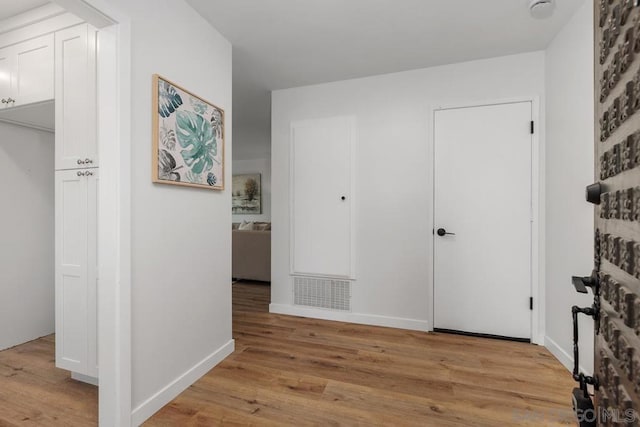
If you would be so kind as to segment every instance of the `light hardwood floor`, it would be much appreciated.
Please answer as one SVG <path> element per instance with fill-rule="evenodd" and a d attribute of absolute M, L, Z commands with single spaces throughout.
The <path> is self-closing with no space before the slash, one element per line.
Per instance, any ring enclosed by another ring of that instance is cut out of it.
<path fill-rule="evenodd" d="M 527 344 L 434 333 L 425 333 L 268 314 L 269 286 L 241 282 L 233 285 L 234 337 L 236 341 L 236 352 L 147 421 L 146 426 L 280 425 L 379 425 L 452 426 L 575 425 L 570 405 L 572 382 L 569 372 L 543 347 Z"/>
<path fill-rule="evenodd" d="M 441 334 L 432 334 L 268 314 L 269 287 L 262 284 L 238 283 L 233 286 L 235 353 L 211 371 L 150 419 L 146 426 L 286 425 L 495 426 L 526 425 L 575 425 L 570 408 L 570 394 L 573 384 L 569 372 L 542 347 L 526 344 Z M 46 337 L 0 353 L 0 426 L 93 426 L 97 419 L 97 388 L 70 380 L 68 372 L 54 368 L 54 337 Z"/>
<path fill-rule="evenodd" d="M 92 426 L 97 424 L 98 414 L 98 400 L 97 387 L 71 380 L 69 372 L 55 368 L 55 353 L 54 336 L 52 335 L 0 352 L 0 426 Z"/>

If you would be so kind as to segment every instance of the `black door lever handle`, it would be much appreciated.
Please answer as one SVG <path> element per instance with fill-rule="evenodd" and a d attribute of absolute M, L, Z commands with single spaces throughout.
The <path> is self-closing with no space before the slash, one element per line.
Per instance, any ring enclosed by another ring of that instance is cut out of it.
<path fill-rule="evenodd" d="M 591 276 L 584 277 L 578 276 L 572 276 L 572 282 L 577 292 L 582 293 L 588 294 L 587 287 L 592 288 L 597 287 L 597 279 L 595 279 Z"/>
<path fill-rule="evenodd" d="M 574 286 L 577 292 L 586 294 L 588 292 L 582 277 L 574 276 L 572 276 L 572 283 Z"/>
<path fill-rule="evenodd" d="M 455 235 L 455 233 L 452 233 L 448 232 L 443 228 L 439 228 L 436 233 L 440 236 L 451 235 Z"/>
<path fill-rule="evenodd" d="M 586 187 L 586 198 L 587 202 L 597 205 L 601 203 L 600 199 L 601 195 L 604 191 L 602 184 L 598 182 L 590 185 Z"/>

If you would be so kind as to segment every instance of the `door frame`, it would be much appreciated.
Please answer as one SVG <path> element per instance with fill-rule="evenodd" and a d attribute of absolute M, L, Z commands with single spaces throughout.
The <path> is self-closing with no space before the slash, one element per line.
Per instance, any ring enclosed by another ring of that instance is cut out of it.
<path fill-rule="evenodd" d="M 530 281 L 531 295 L 533 299 L 533 309 L 531 313 L 531 342 L 540 345 L 544 345 L 545 322 L 544 251 L 545 230 L 544 223 L 544 194 L 545 190 L 544 173 L 544 131 L 545 127 L 540 112 L 540 96 L 535 95 L 518 97 L 495 99 L 490 98 L 456 102 L 449 102 L 435 103 L 428 107 L 427 124 L 427 151 L 431 159 L 431 171 L 427 175 L 428 200 L 432 208 L 427 213 L 427 218 L 432 230 L 435 226 L 435 167 L 436 163 L 435 152 L 435 115 L 437 111 L 530 102 L 532 111 L 531 117 L 534 122 L 534 132 L 532 136 L 531 153 L 532 170 L 531 185 L 531 264 Z M 434 261 L 435 251 L 435 239 L 433 234 L 429 234 L 427 245 L 427 266 L 431 272 L 427 279 L 427 292 L 431 299 L 428 310 L 429 331 L 433 331 L 435 323 L 435 265 Z"/>
<path fill-rule="evenodd" d="M 131 423 L 131 211 L 131 65 L 130 61 L 131 41 L 131 19 L 105 0 L 53 0 L 60 6 L 97 28 L 99 48 L 97 53 L 98 133 L 100 165 L 98 244 L 99 257 L 98 262 L 98 312 L 99 408 L 99 425 L 129 427 Z"/>

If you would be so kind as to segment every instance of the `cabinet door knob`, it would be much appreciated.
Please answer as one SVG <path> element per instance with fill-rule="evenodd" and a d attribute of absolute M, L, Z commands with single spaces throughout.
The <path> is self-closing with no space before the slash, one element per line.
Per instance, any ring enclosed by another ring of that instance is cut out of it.
<path fill-rule="evenodd" d="M 88 164 L 92 164 L 94 162 L 91 159 L 87 158 L 84 161 L 84 163 Z"/>
<path fill-rule="evenodd" d="M 77 162 L 78 165 L 82 165 L 85 164 L 85 161 L 80 159 L 78 159 Z"/>
<path fill-rule="evenodd" d="M 86 171 L 85 174 L 85 176 L 93 176 L 93 172 L 89 171 Z"/>
<path fill-rule="evenodd" d="M 8 98 L 7 101 L 7 103 L 15 103 L 16 100 L 11 98 Z"/>
<path fill-rule="evenodd" d="M 77 174 L 78 178 L 79 177 L 85 176 L 85 172 L 82 171 L 78 171 Z"/>

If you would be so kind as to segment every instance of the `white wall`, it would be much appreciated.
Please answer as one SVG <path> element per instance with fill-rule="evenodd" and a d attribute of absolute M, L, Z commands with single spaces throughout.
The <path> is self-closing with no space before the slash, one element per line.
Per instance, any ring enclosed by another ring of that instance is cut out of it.
<path fill-rule="evenodd" d="M 54 138 L 54 134 L 0 122 L 0 196 L 3 200 L 0 212 L 0 233 L 2 237 L 0 247 L 0 326 L 0 350 L 23 343 L 54 332 Z"/>
<path fill-rule="evenodd" d="M 585 186 L 595 181 L 594 174 L 594 102 L 593 57 L 593 3 L 585 0 L 584 5 L 551 44 L 546 52 L 547 108 L 546 187 L 546 345 L 567 366 L 573 364 L 571 310 L 571 305 L 590 306 L 593 301 L 592 295 L 586 296 L 577 294 L 569 281 L 572 275 L 589 275 L 593 267 L 593 206 L 585 202 L 584 196 Z M 581 365 L 590 373 L 593 365 L 593 322 L 582 315 L 580 322 L 580 351 Z"/>
<path fill-rule="evenodd" d="M 134 424 L 140 423 L 194 381 L 233 349 L 231 329 L 231 241 L 232 77 L 231 44 L 182 0 L 109 0 L 131 19 L 132 117 L 132 224 L 132 402 Z M 152 73 L 157 73 L 223 108 L 226 114 L 225 169 L 225 191 L 215 191 L 151 183 L 151 85 Z"/>
<path fill-rule="evenodd" d="M 232 215 L 233 222 L 252 221 L 260 221 L 269 222 L 271 219 L 271 158 L 260 158 L 254 159 L 233 160 L 233 175 L 260 173 L 261 177 L 262 210 L 262 214 L 258 215 Z"/>
<path fill-rule="evenodd" d="M 271 132 L 270 127 L 265 128 L 253 127 L 244 127 L 236 126 L 234 129 L 234 137 L 235 141 L 234 148 L 234 160 L 262 159 L 266 159 L 270 158 L 271 148 Z"/>
<path fill-rule="evenodd" d="M 289 161 L 290 123 L 297 120 L 344 115 L 356 116 L 358 131 L 356 163 L 356 271 L 358 279 L 353 287 L 350 320 L 424 329 L 428 327 L 432 304 L 428 286 L 432 272 L 429 268 L 432 243 L 432 184 L 432 156 L 428 146 L 430 129 L 428 123 L 430 106 L 475 102 L 490 102 L 507 98 L 539 96 L 544 101 L 544 51 L 525 54 L 299 88 L 276 91 L 272 94 L 272 253 L 272 310 L 289 311 L 292 302 L 289 269 Z M 327 311 L 316 311 L 318 316 L 327 315 Z"/>

